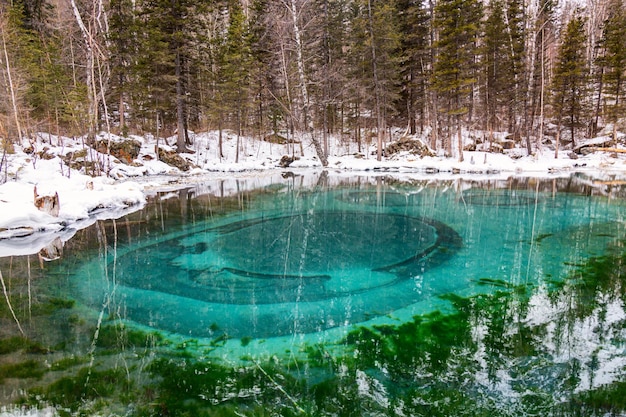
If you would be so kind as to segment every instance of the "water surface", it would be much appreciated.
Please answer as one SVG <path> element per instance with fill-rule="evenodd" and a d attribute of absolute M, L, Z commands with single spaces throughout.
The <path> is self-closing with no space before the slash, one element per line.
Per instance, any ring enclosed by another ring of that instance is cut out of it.
<path fill-rule="evenodd" d="M 147 207 L 120 220 L 100 222 L 67 242 L 62 260 L 39 264 L 34 256 L 1 260 L 8 291 L 1 315 L 5 345 L 17 337 L 42 349 L 47 365 L 77 359 L 57 372 L 28 361 L 39 373 L 22 378 L 2 378 L 5 403 L 15 402 L 28 387 L 54 402 L 58 377 L 71 378 L 86 389 L 79 400 L 89 397 L 89 382 L 81 378 L 81 372 L 110 372 L 123 368 L 135 400 L 149 410 L 153 401 L 144 397 L 146 388 L 165 401 L 169 387 L 148 383 L 168 379 L 164 373 L 188 371 L 195 375 L 214 375 L 220 388 L 207 388 L 205 380 L 185 388 L 202 409 L 224 403 L 240 412 L 254 410 L 246 399 L 250 395 L 267 408 L 258 377 L 279 393 L 281 408 L 299 411 L 308 403 L 307 414 L 349 414 L 350 403 L 369 398 L 367 412 L 397 410 L 420 415 L 415 401 L 434 405 L 447 400 L 453 416 L 470 405 L 490 411 L 507 403 L 505 415 L 546 408 L 555 414 L 585 393 L 620 383 L 624 365 L 624 308 L 620 268 L 625 234 L 622 191 L 584 176 L 545 180 L 468 181 L 400 180 L 392 177 L 310 178 L 295 176 L 254 188 L 243 181 L 214 182 L 160 195 Z M 208 367 L 215 362 L 241 365 L 251 373 L 251 388 L 236 388 L 228 371 Z M 344 391 L 334 413 L 309 396 L 332 381 L 331 398 Z M 31 351 L 0 346 L 0 359 L 7 364 L 33 360 Z M 309 386 L 295 399 L 282 387 L 290 384 L 283 378 L 294 378 Z M 446 383 L 465 396 L 462 401 L 447 391 Z M 182 352 L 181 364 L 168 368 Z M 530 402 L 529 391 L 542 393 Z M 423 387 L 418 394 L 407 386 Z"/>

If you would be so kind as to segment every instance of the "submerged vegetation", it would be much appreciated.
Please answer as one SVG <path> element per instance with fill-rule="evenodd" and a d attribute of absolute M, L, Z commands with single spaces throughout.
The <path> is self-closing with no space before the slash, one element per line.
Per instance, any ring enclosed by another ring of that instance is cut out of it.
<path fill-rule="evenodd" d="M 172 347 L 164 336 L 139 330 L 111 321 L 101 326 L 92 358 L 68 357 L 48 366 L 50 355 L 36 343 L 23 337 L 0 338 L 0 354 L 4 365 L 0 366 L 0 383 L 9 380 L 33 380 L 38 382 L 20 402 L 33 406 L 50 404 L 71 414 L 104 411 L 128 415 L 212 416 L 235 415 L 257 416 L 274 415 L 360 416 L 366 414 L 427 416 L 536 415 L 557 416 L 618 414 L 626 411 L 626 381 L 620 379 L 608 384 L 593 384 L 594 375 L 602 372 L 600 358 L 602 346 L 596 345 L 588 358 L 576 352 L 577 346 L 559 346 L 561 339 L 581 337 L 575 333 L 581 322 L 594 322 L 596 327 L 590 330 L 611 349 L 623 350 L 625 325 L 623 312 L 626 253 L 620 245 L 603 255 L 590 259 L 575 270 L 570 279 L 543 289 L 530 285 L 511 286 L 496 280 L 484 279 L 481 284 L 495 288 L 492 292 L 466 297 L 449 294 L 442 296 L 450 305 L 450 309 L 416 316 L 410 322 L 356 328 L 337 345 L 307 345 L 296 357 L 244 358 L 238 363 L 225 362 L 209 351 L 204 355 L 197 339 Z M 553 317 L 552 324 L 533 311 L 543 290 L 549 305 L 545 307 Z M 608 318 L 608 305 L 617 300 L 623 309 L 618 319 Z M 569 304 L 567 309 L 553 308 L 566 298 Z M 225 343 L 220 337 L 208 344 L 212 347 Z M 241 339 L 242 346 L 252 342 L 248 337 Z M 63 303 L 54 303 L 59 308 L 70 307 Z M 17 355 L 29 359 L 12 361 Z M 569 355 L 561 355 L 563 349 L 570 349 Z"/>
<path fill-rule="evenodd" d="M 372 317 L 381 318 L 326 338 L 290 339 L 288 345 L 254 337 L 244 331 L 236 337 L 214 316 L 202 324 L 208 328 L 210 337 L 153 330 L 159 327 L 133 324 L 129 301 L 118 303 L 96 291 L 98 304 L 92 309 L 55 287 L 75 273 L 77 263 L 92 256 L 97 258 L 98 273 L 123 274 L 121 256 L 130 256 L 121 243 L 140 240 L 136 236 L 171 226 L 156 216 L 150 221 L 128 223 L 126 235 L 119 233 L 117 262 L 109 269 L 102 253 L 113 247 L 104 227 L 82 233 L 97 233 L 93 241 L 80 234 L 65 247 L 68 253 L 78 252 L 77 256 L 41 269 L 23 267 L 17 258 L 0 265 L 5 273 L 6 297 L 0 299 L 0 404 L 38 408 L 53 406 L 60 415 L 189 416 L 506 416 L 615 416 L 626 412 L 626 323 L 624 278 L 626 271 L 626 241 L 618 228 L 599 218 L 587 240 L 602 235 L 594 256 L 559 257 L 557 262 L 567 265 L 565 278 L 547 267 L 539 280 L 514 280 L 483 267 L 473 279 L 472 293 L 446 288 L 431 297 L 428 308 L 413 317 L 371 312 Z M 545 233 L 543 229 L 533 236 L 509 236 L 521 245 L 551 246 L 572 237 L 565 232 Z M 490 197 L 503 198 L 504 193 L 473 193 L 463 210 L 487 210 Z M 401 211 L 424 202 L 422 194 L 409 197 L 391 192 L 388 204 Z M 534 202 L 527 209 L 518 193 L 497 209 L 526 214 L 537 210 Z M 191 240 L 183 248 L 192 256 L 207 250 L 208 244 Z M 184 213 L 189 228 L 192 216 L 205 216 L 196 199 Z M 342 193 L 352 199 L 373 199 L 373 193 Z M 231 209 L 217 204 L 212 214 L 217 217 Z M 572 229 L 576 239 L 588 230 L 577 226 Z M 155 314 L 169 314 L 161 300 Z M 79 284 L 89 288 L 87 277 L 79 274 Z M 561 202 L 552 200 L 549 207 L 551 214 Z M 245 203 L 254 209 L 251 196 Z M 82 240 L 88 250 L 75 243 Z M 124 282 L 117 274 L 115 284 Z M 166 221 L 174 223 L 174 213 Z"/>

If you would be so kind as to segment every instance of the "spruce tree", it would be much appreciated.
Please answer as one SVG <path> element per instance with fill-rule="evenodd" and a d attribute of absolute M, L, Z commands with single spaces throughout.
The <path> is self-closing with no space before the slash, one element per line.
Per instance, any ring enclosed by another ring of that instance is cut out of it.
<path fill-rule="evenodd" d="M 510 73 L 509 80 L 509 87 L 504 90 L 508 101 L 508 130 L 514 133 L 519 129 L 517 117 L 521 111 L 523 100 L 526 94 L 525 89 L 526 85 L 523 81 L 525 70 L 524 65 L 525 55 L 525 47 L 527 39 L 526 26 L 525 5 L 523 0 L 506 0 L 505 15 L 508 51 L 507 64 Z"/>
<path fill-rule="evenodd" d="M 511 88 L 511 69 L 509 65 L 509 47 L 503 2 L 499 0 L 494 0 L 489 4 L 488 15 L 485 24 L 482 55 L 483 81 L 482 96 L 485 127 L 490 133 L 500 128 L 499 121 L 503 112 L 509 104 L 507 91 Z"/>
<path fill-rule="evenodd" d="M 580 14 L 576 14 L 568 23 L 560 44 L 556 66 L 553 73 L 552 96 L 553 112 L 558 124 L 557 139 L 555 157 L 558 157 L 558 151 L 560 139 L 560 128 L 563 124 L 570 129 L 572 147 L 576 145 L 575 138 L 575 128 L 581 125 L 586 108 L 586 101 L 588 89 L 588 71 L 586 57 L 586 47 L 585 20 Z"/>
<path fill-rule="evenodd" d="M 402 78 L 400 82 L 400 97 L 397 103 L 397 112 L 407 120 L 408 134 L 415 134 L 417 130 L 417 121 L 419 120 L 420 132 L 424 130 L 426 120 L 427 102 L 427 96 L 432 66 L 430 49 L 429 28 L 431 17 L 421 0 L 399 0 L 398 5 L 402 37 L 398 53 L 399 59 L 399 66 Z"/>
<path fill-rule="evenodd" d="M 539 131 L 538 138 L 540 142 L 543 138 L 544 112 L 545 104 L 548 100 L 546 92 L 549 78 L 549 62 L 551 46 L 556 42 L 555 11 L 557 4 L 557 0 L 538 0 L 532 13 L 530 19 L 531 28 L 529 32 L 529 49 L 526 54 L 527 84 L 525 91 L 526 96 L 524 102 L 524 127 L 527 138 L 527 150 L 530 155 L 531 147 L 530 135 L 534 128 L 535 119 L 539 116 Z"/>
<path fill-rule="evenodd" d="M 164 123 L 177 129 L 176 147 L 179 152 L 185 151 L 189 143 L 187 122 L 191 118 L 190 109 L 190 99 L 196 92 L 191 88 L 190 83 L 197 73 L 200 62 L 196 59 L 199 35 L 203 32 L 205 21 L 203 14 L 206 3 L 199 0 L 143 0 L 138 6 L 139 18 L 137 70 L 140 75 L 139 79 L 145 87 L 145 93 L 136 92 L 141 95 L 141 101 L 148 104 L 147 109 L 151 110 Z"/>
<path fill-rule="evenodd" d="M 117 119 L 121 134 L 127 134 L 127 129 L 125 115 L 127 111 L 126 107 L 132 95 L 131 88 L 142 88 L 135 83 L 136 57 L 138 50 L 138 29 L 132 0 L 110 0 L 109 22 L 110 26 L 109 38 L 110 64 L 111 69 L 109 93 L 112 99 L 111 101 L 117 109 Z"/>
<path fill-rule="evenodd" d="M 3 15 L 3 32 L 8 60 L 2 56 L 3 70 L 7 71 L 7 64 L 19 77 L 13 77 L 15 99 L 19 109 L 19 118 L 29 122 L 21 124 L 19 131 L 25 132 L 29 130 L 29 125 L 37 123 L 45 123 L 48 129 L 61 133 L 61 129 L 70 128 L 71 133 L 80 133 L 79 129 L 86 118 L 84 111 L 85 93 L 82 83 L 73 84 L 70 70 L 72 63 L 65 62 L 62 47 L 63 40 L 61 32 L 51 27 L 47 21 L 51 6 L 42 1 L 32 2 L 15 1 L 12 5 L 4 5 L 1 10 Z M 10 91 L 10 85 L 3 91 Z M 14 116 L 10 120 L 17 122 Z M 5 102 L 11 103 L 12 99 Z"/>
<path fill-rule="evenodd" d="M 609 6 L 608 16 L 603 26 L 602 35 L 600 42 L 602 52 L 598 59 L 598 63 L 602 68 L 602 93 L 606 99 L 607 114 L 607 118 L 613 125 L 613 136 L 615 143 L 617 140 L 617 129 L 616 125 L 619 117 L 624 114 L 626 107 L 625 103 L 626 87 L 626 12 L 623 4 L 621 0 L 613 0 Z"/>
<path fill-rule="evenodd" d="M 329 153 L 328 134 L 342 127 L 341 108 L 345 93 L 345 88 L 347 84 L 345 55 L 343 50 L 346 40 L 346 2 L 342 0 L 314 0 L 311 9 L 316 12 L 311 18 L 312 30 L 308 31 L 312 46 L 311 63 L 311 94 L 316 104 L 315 113 L 318 125 L 322 131 L 322 142 L 325 154 Z"/>
<path fill-rule="evenodd" d="M 351 29 L 349 47 L 349 58 L 352 68 L 351 76 L 354 80 L 352 87 L 357 99 L 357 113 L 361 114 L 359 107 L 363 106 L 370 113 L 376 117 L 377 139 L 377 158 L 381 158 L 384 137 L 387 124 L 393 117 L 394 105 L 397 101 L 399 88 L 398 77 L 400 73 L 398 56 L 397 52 L 400 47 L 400 33 L 395 2 L 387 2 L 380 0 L 358 0 L 350 9 L 350 21 Z"/>
<path fill-rule="evenodd" d="M 469 113 L 474 84 L 476 83 L 476 58 L 478 54 L 477 44 L 480 31 L 480 23 L 482 16 L 482 8 L 481 3 L 475 0 L 442 0 L 436 5 L 435 26 L 438 31 L 439 38 L 436 44 L 437 56 L 434 64 L 433 79 L 433 85 L 441 100 L 445 112 L 448 117 L 454 119 L 447 124 L 456 126 L 458 146 L 458 158 L 463 161 L 463 152 L 461 131 L 462 127 L 462 116 Z M 448 131 L 448 140 L 445 146 L 448 152 L 452 153 L 452 132 Z"/>
<path fill-rule="evenodd" d="M 251 43 L 248 26 L 244 13 L 238 0 L 230 0 L 228 7 L 228 27 L 218 65 L 219 82 L 218 87 L 221 99 L 226 112 L 231 118 L 233 127 L 237 133 L 237 137 L 239 142 L 247 114 L 250 91 L 250 80 L 252 60 L 251 55 Z M 236 161 L 239 157 L 239 144 L 238 142 Z"/>

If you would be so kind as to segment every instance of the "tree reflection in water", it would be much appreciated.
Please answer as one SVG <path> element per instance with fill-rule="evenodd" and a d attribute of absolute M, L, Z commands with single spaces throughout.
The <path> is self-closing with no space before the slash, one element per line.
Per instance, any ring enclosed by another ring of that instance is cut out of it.
<path fill-rule="evenodd" d="M 133 306 L 115 296 L 120 295 L 119 257 L 132 255 L 127 245 L 157 240 L 162 232 L 184 235 L 207 218 L 219 219 L 245 212 L 270 190 L 244 191 L 231 198 L 199 193 L 199 198 L 161 198 L 141 211 L 120 220 L 100 222 L 95 227 L 81 231 L 64 247 L 63 260 L 45 264 L 26 256 L 0 260 L 6 299 L 0 303 L 0 380 L 3 404 L 51 405 L 84 414 L 139 415 L 376 415 L 449 416 L 512 415 L 580 416 L 620 414 L 626 411 L 625 381 L 625 252 L 620 200 L 597 196 L 589 201 L 584 212 L 595 214 L 593 227 L 567 224 L 526 234 L 517 242 L 504 235 L 502 241 L 524 252 L 526 259 L 512 260 L 505 274 L 472 275 L 472 291 L 434 291 L 430 309 L 418 310 L 409 318 L 392 317 L 357 323 L 330 337 L 295 336 L 284 343 L 242 336 L 235 340 L 216 323 L 209 325 L 210 337 L 196 338 L 139 325 L 127 319 Z M 552 199 L 563 187 L 579 196 L 621 194 L 621 190 L 594 187 L 591 179 L 574 178 L 540 181 L 530 179 L 484 184 L 480 189 L 461 182 L 406 184 L 386 181 L 380 189 L 356 194 L 353 186 L 342 194 L 347 200 L 370 204 L 375 213 L 382 196 L 397 213 L 416 206 L 424 210 L 438 210 L 433 200 L 420 200 L 419 188 L 437 187 L 436 195 L 450 189 L 468 213 L 479 214 L 494 201 L 508 200 L 508 210 L 522 210 L 528 221 L 540 194 L 547 213 L 556 214 L 573 208 L 570 202 Z M 90 308 L 66 290 L 76 284 L 74 271 L 95 256 L 108 292 L 99 295 L 100 308 Z M 568 274 L 554 277 L 548 258 L 561 250 Z M 484 222 L 462 233 L 468 244 L 489 226 Z M 311 191 L 286 185 L 281 192 L 306 194 Z M 529 259 L 543 268 L 532 267 L 533 279 L 525 275 Z M 598 215 L 606 204 L 613 218 Z M 462 229 L 451 215 L 446 219 L 454 228 Z M 194 246 L 196 252 L 208 249 Z"/>

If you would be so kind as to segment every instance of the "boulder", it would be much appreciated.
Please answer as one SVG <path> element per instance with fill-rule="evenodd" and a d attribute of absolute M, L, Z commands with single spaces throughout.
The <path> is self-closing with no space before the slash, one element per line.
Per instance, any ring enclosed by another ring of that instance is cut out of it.
<path fill-rule="evenodd" d="M 161 161 L 169 165 L 177 168 L 183 171 L 187 171 L 190 169 L 190 165 L 188 161 L 181 157 L 177 152 L 173 151 L 168 151 L 160 147 L 158 149 L 158 156 Z"/>
<path fill-rule="evenodd" d="M 514 149 L 515 147 L 515 141 L 510 139 L 506 139 L 501 142 L 502 149 L 508 150 L 510 149 Z"/>
<path fill-rule="evenodd" d="M 405 152 L 422 157 L 429 156 L 434 156 L 434 154 L 421 140 L 408 137 L 405 136 L 399 139 L 398 141 L 391 143 L 385 147 L 384 152 L 385 156 L 388 157 L 400 152 Z"/>
<path fill-rule="evenodd" d="M 293 162 L 299 159 L 298 157 L 293 157 L 286 155 L 284 155 L 279 162 L 279 166 L 282 168 L 286 168 L 290 166 Z"/>
<path fill-rule="evenodd" d="M 137 140 L 130 140 L 117 141 L 99 140 L 96 144 L 96 149 L 101 153 L 110 154 L 126 164 L 130 164 L 133 160 L 137 158 L 141 149 L 141 143 Z"/>
<path fill-rule="evenodd" d="M 34 188 L 34 204 L 39 210 L 44 212 L 52 216 L 57 217 L 59 216 L 60 209 L 60 205 L 58 193 L 56 191 L 54 195 L 40 195 L 37 190 L 36 185 Z"/>
<path fill-rule="evenodd" d="M 268 135 L 263 138 L 263 141 L 271 143 L 280 144 L 284 144 L 293 143 L 293 140 L 288 139 L 285 137 L 277 133 L 273 133 L 273 134 Z"/>

